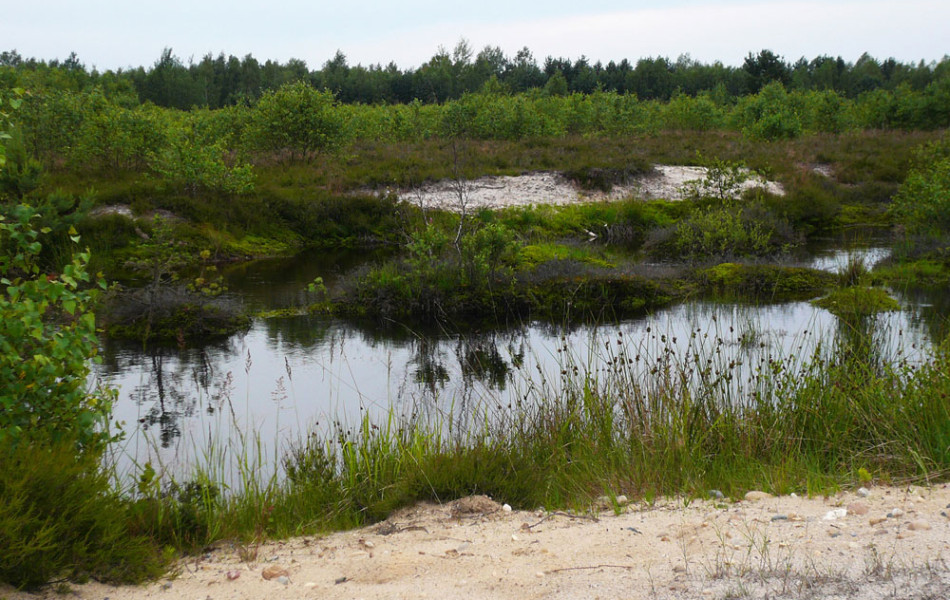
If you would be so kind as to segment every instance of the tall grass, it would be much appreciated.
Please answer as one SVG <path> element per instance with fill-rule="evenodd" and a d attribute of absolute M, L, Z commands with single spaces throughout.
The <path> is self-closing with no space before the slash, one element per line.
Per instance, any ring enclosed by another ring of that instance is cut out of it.
<path fill-rule="evenodd" d="M 561 372 L 526 387 L 518 402 L 507 408 L 490 401 L 470 409 L 464 427 L 452 414 L 413 412 L 413 417 L 401 418 L 393 411 L 379 421 L 367 416 L 354 426 L 336 424 L 299 442 L 281 459 L 280 474 L 245 463 L 235 486 L 222 483 L 221 455 L 211 455 L 190 484 L 176 484 L 149 499 L 172 517 L 151 532 L 165 542 L 189 550 L 223 537 L 251 544 L 265 538 L 353 527 L 385 519 L 394 509 L 422 500 L 441 502 L 479 492 L 521 508 L 583 507 L 600 494 L 622 493 L 642 498 L 665 494 L 700 496 L 713 487 L 736 497 L 751 487 L 778 492 L 820 493 L 856 482 L 858 469 L 867 469 L 878 481 L 935 480 L 950 474 L 950 389 L 948 345 L 939 346 L 924 362 L 883 360 L 865 324 L 853 322 L 838 340 L 818 340 L 807 354 L 774 355 L 753 327 L 734 335 L 742 352 L 726 352 L 733 339 L 716 328 L 692 331 L 686 345 L 655 332 L 656 343 L 627 339 L 619 333 L 586 357 L 573 355 L 570 342 L 563 342 Z M 261 444 L 244 438 L 238 444 Z"/>

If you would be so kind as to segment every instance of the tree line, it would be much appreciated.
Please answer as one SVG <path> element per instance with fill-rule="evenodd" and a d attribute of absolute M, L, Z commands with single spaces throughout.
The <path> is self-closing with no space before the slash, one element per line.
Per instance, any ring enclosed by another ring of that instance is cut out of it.
<path fill-rule="evenodd" d="M 668 101 L 678 95 L 710 95 L 723 100 L 754 94 L 770 83 L 779 82 L 789 91 L 831 91 L 850 99 L 875 90 L 895 91 L 902 88 L 920 92 L 950 77 L 950 56 L 937 62 L 901 63 L 892 58 L 881 61 L 865 53 L 854 63 L 826 55 L 791 62 L 767 49 L 747 55 L 741 67 L 726 66 L 717 61 L 708 65 L 683 55 L 674 60 L 661 56 L 595 63 L 583 56 L 577 59 L 548 57 L 539 62 L 527 47 L 509 57 L 498 47 L 488 46 L 476 53 L 464 39 L 450 51 L 441 48 L 420 67 L 403 69 L 394 64 L 351 65 L 340 50 L 318 69 L 311 70 L 304 60 L 293 58 L 284 63 L 268 60 L 261 62 L 250 54 L 243 57 L 207 54 L 198 61 L 180 59 L 167 47 L 153 65 L 102 72 L 87 68 L 74 53 L 64 60 L 26 59 L 14 50 L 0 53 L 0 88 L 53 89 L 77 92 L 97 88 L 114 101 L 127 106 L 148 102 L 158 106 L 177 109 L 214 108 L 255 104 L 265 92 L 299 81 L 333 92 L 338 101 L 347 104 L 376 104 L 441 103 L 489 88 L 515 94 L 539 90 L 551 95 L 590 94 L 596 91 L 638 96 L 640 100 Z"/>

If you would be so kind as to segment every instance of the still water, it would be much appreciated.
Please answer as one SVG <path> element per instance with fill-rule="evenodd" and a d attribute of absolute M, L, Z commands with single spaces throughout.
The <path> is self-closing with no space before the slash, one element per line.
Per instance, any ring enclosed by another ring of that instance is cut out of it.
<path fill-rule="evenodd" d="M 435 419 L 458 431 L 479 424 L 486 414 L 555 397 L 567 377 L 599 377 L 622 357 L 635 380 L 647 386 L 658 363 L 697 356 L 735 365 L 735 385 L 742 386 L 761 365 L 774 358 L 804 362 L 820 348 L 830 349 L 846 329 L 835 316 L 804 301 L 751 306 L 694 299 L 639 318 L 614 323 L 565 329 L 537 322 L 490 332 L 420 332 L 407 327 L 365 328 L 317 315 L 255 321 L 248 332 L 200 347 L 143 349 L 141 345 L 104 341 L 98 377 L 120 393 L 113 415 L 127 433 L 116 454 L 120 470 L 127 472 L 148 460 L 176 474 L 188 473 L 192 465 L 207 463 L 210 455 L 249 453 L 267 469 L 276 469 L 281 455 L 312 432 L 327 431 L 331 425 L 356 426 L 365 415 L 378 423 L 393 415 L 402 419 Z M 308 254 L 291 259 L 255 262 L 228 273 L 228 286 L 253 308 L 280 308 L 304 303 L 306 284 L 319 275 L 332 289 L 340 274 L 367 259 L 350 255 Z M 870 325 L 879 354 L 886 360 L 918 361 L 923 359 L 950 309 L 945 298 L 931 292 L 894 292 L 904 309 L 874 317 Z M 808 259 L 816 267 L 835 271 L 856 251 L 871 263 L 886 256 L 886 248 L 865 248 L 852 251 L 828 250 Z"/>

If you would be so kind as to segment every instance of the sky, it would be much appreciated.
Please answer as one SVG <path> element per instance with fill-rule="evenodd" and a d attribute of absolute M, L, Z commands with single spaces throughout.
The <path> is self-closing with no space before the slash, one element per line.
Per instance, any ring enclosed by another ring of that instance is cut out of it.
<path fill-rule="evenodd" d="M 16 50 L 25 57 L 62 60 L 74 51 L 85 66 L 102 70 L 153 65 L 166 47 L 184 62 L 222 53 L 281 62 L 298 57 L 315 70 L 341 50 L 351 65 L 395 62 L 401 69 L 419 67 L 442 47 L 450 51 L 464 38 L 476 52 L 486 46 L 499 46 L 509 57 L 527 46 L 540 64 L 547 55 L 575 59 L 585 55 L 591 62 L 664 56 L 674 60 L 685 53 L 699 62 L 739 65 L 748 54 L 767 48 L 791 62 L 828 55 L 855 61 L 865 52 L 881 60 L 892 57 L 902 62 L 935 61 L 950 53 L 950 2 L 943 0 L 706 1 L 700 0 L 551 0 L 518 2 L 514 0 L 441 1 L 291 0 L 21 0 L 0 8 L 0 50 Z"/>

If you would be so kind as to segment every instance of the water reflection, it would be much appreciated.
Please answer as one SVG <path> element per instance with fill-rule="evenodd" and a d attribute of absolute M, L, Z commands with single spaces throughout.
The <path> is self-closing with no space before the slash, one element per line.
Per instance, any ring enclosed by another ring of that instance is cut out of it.
<path fill-rule="evenodd" d="M 121 391 L 114 416 L 127 422 L 129 461 L 159 460 L 164 464 L 187 463 L 206 455 L 209 444 L 241 440 L 221 440 L 218 436 L 252 435 L 270 457 L 277 456 L 291 442 L 332 423 L 353 426 L 365 418 L 440 419 L 455 431 L 477 426 L 488 412 L 558 397 L 574 377 L 601 381 L 622 366 L 630 383 L 646 390 L 666 384 L 660 376 L 678 361 L 689 360 L 695 367 L 681 386 L 715 379 L 716 385 L 727 386 L 735 398 L 747 397 L 758 381 L 757 375 L 779 360 L 803 365 L 819 351 L 872 353 L 880 361 L 919 360 L 926 355 L 931 329 L 918 308 L 875 316 L 856 323 L 845 322 L 805 302 L 760 306 L 742 306 L 698 301 L 678 305 L 644 318 L 605 325 L 559 330 L 549 325 L 529 324 L 505 331 L 472 335 L 396 335 L 356 328 L 335 320 L 313 317 L 258 321 L 245 335 L 200 349 L 161 349 L 144 351 L 138 346 L 106 344 L 99 375 Z"/>
<path fill-rule="evenodd" d="M 847 323 L 805 301 L 756 306 L 693 300 L 641 318 L 595 326 L 575 326 L 567 330 L 550 324 L 528 323 L 497 331 L 472 333 L 424 332 L 395 326 L 384 331 L 359 327 L 318 315 L 255 321 L 249 332 L 199 348 L 156 348 L 106 341 L 97 375 L 121 391 L 113 416 L 127 423 L 122 455 L 126 467 L 149 460 L 181 469 L 221 452 L 257 452 L 256 459 L 273 464 L 289 444 L 334 423 L 353 427 L 365 417 L 436 420 L 455 431 L 476 427 L 492 415 L 555 399 L 579 377 L 601 382 L 609 376 L 650 394 L 670 385 L 714 384 L 728 389 L 734 398 L 751 398 L 761 384 L 758 375 L 781 361 L 803 366 L 817 353 L 869 352 L 880 362 L 923 359 L 932 339 L 943 339 L 950 310 L 950 297 L 923 290 L 905 290 L 895 293 L 905 309 Z M 229 288 L 247 295 L 249 304 L 269 308 L 294 305 L 313 276 L 334 283 L 325 266 L 278 262 L 243 266 L 230 273 Z M 671 366 L 687 359 L 692 366 L 684 380 L 669 380 Z M 847 254 L 832 253 L 815 264 L 826 269 L 847 261 Z M 876 256 L 877 249 L 858 249 Z"/>

